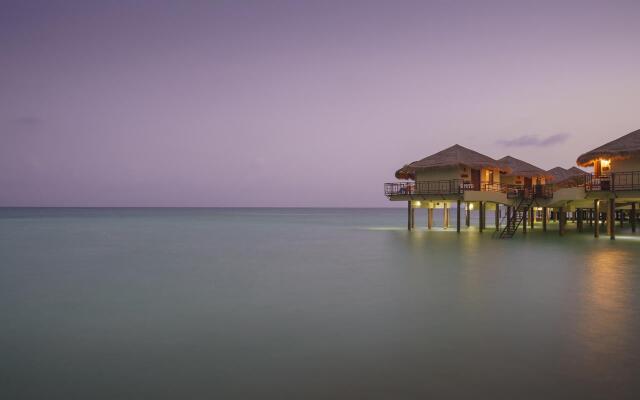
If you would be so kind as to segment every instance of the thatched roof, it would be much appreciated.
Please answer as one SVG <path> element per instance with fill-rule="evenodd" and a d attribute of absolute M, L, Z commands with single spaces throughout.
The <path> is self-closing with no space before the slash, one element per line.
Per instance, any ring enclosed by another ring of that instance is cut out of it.
<path fill-rule="evenodd" d="M 628 158 L 635 155 L 640 157 L 640 130 L 637 130 L 628 134 L 595 149 L 583 154 L 577 158 L 577 164 L 580 166 L 585 167 L 593 165 L 594 160 L 601 158 L 610 159 L 619 159 Z"/>
<path fill-rule="evenodd" d="M 505 176 L 522 176 L 530 178 L 531 177 L 545 177 L 550 176 L 546 171 L 538 167 L 516 158 L 510 156 L 507 156 L 497 160 L 512 170 Z"/>
<path fill-rule="evenodd" d="M 560 167 L 556 167 L 546 172 L 552 177 L 554 183 L 558 183 L 572 179 L 577 179 L 587 174 L 587 172 L 583 171 L 576 167 L 574 167 L 567 169 Z"/>
<path fill-rule="evenodd" d="M 429 169 L 444 168 L 458 166 L 464 166 L 476 169 L 485 168 L 494 168 L 509 172 L 509 169 L 496 160 L 477 152 L 457 144 L 423 159 L 404 166 L 396 172 L 396 177 L 400 179 L 415 179 L 415 172 L 419 170 Z"/>

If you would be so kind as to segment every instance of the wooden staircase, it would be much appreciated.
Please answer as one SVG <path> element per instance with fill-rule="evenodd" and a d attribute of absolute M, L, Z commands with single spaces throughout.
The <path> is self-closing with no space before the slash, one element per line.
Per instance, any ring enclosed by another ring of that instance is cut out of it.
<path fill-rule="evenodd" d="M 494 233 L 494 238 L 505 239 L 512 238 L 523 221 L 525 217 L 525 212 L 530 209 L 534 201 L 534 196 L 522 197 L 513 209 L 511 217 L 507 214 L 502 219 L 500 225 L 505 227 L 503 229 Z"/>

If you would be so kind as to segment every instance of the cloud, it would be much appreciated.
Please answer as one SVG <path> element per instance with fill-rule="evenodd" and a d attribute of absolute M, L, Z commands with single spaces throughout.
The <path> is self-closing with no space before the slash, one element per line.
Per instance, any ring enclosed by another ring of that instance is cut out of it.
<path fill-rule="evenodd" d="M 523 135 L 518 137 L 507 139 L 499 139 L 496 143 L 509 147 L 546 147 L 558 144 L 563 143 L 571 136 L 567 133 L 558 133 L 545 137 L 541 137 L 537 135 Z"/>

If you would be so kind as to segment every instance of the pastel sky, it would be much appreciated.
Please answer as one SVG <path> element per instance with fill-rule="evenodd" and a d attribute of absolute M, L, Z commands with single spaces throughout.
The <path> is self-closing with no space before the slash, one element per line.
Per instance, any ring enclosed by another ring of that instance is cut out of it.
<path fill-rule="evenodd" d="M 577 155 L 640 127 L 640 1 L 497 1 L 145 1 L 23 1 L 3 1 L 0 10 L 0 206 L 389 206 L 382 189 L 398 167 L 457 143 L 498 158 L 508 154 L 547 168 L 574 165 Z"/>

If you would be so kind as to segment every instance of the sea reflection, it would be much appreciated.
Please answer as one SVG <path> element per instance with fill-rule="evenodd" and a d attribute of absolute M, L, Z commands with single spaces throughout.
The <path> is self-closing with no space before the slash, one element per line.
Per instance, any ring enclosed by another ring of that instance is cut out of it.
<path fill-rule="evenodd" d="M 612 363 L 621 361 L 633 333 L 630 324 L 633 312 L 630 274 L 633 270 L 629 268 L 633 255 L 621 248 L 597 248 L 587 259 L 585 282 L 583 290 L 583 301 L 578 323 L 579 342 L 582 348 L 583 360 L 589 369 L 596 369 L 604 374 L 610 368 Z"/>

